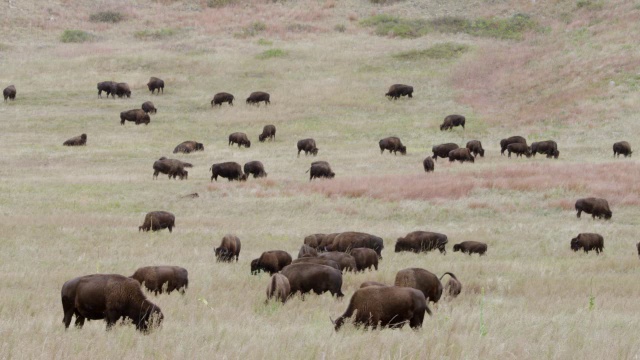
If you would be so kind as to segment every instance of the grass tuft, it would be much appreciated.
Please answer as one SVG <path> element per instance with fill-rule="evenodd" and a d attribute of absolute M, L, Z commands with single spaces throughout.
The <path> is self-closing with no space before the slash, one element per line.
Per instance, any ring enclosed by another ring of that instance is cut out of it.
<path fill-rule="evenodd" d="M 380 14 L 368 18 L 361 21 L 361 25 L 375 28 L 375 33 L 380 36 L 386 36 L 404 38 L 415 38 L 423 36 L 429 32 L 429 24 L 426 20 L 420 19 L 406 19 L 384 14 Z"/>
<path fill-rule="evenodd" d="M 449 42 L 437 44 L 427 49 L 421 50 L 412 50 L 399 53 L 392 55 L 395 59 L 412 61 L 430 59 L 442 60 L 458 58 L 469 50 L 469 46 L 462 44 Z"/>
<path fill-rule="evenodd" d="M 179 29 L 169 28 L 164 28 L 156 30 L 144 30 L 135 32 L 134 35 L 137 38 L 141 40 L 160 40 L 169 38 L 175 36 L 179 33 Z"/>
<path fill-rule="evenodd" d="M 273 45 L 273 42 L 262 38 L 257 41 L 258 46 L 259 45 L 265 46 L 269 46 Z"/>
<path fill-rule="evenodd" d="M 343 24 L 338 24 L 334 26 L 334 30 L 337 32 L 344 33 L 346 30 L 346 26 Z"/>
<path fill-rule="evenodd" d="M 576 6 L 578 9 L 597 10 L 601 10 L 604 8 L 604 4 L 602 1 L 584 0 L 579 0 L 576 2 Z"/>
<path fill-rule="evenodd" d="M 273 58 L 278 58 L 283 57 L 287 55 L 287 51 L 280 49 L 276 48 L 274 49 L 270 49 L 263 52 L 257 55 L 256 58 L 262 60 Z"/>
<path fill-rule="evenodd" d="M 236 4 L 238 2 L 235 0 L 207 0 L 206 5 L 207 3 L 207 7 L 212 8 L 219 8 L 224 7 L 228 5 Z"/>
<path fill-rule="evenodd" d="M 121 21 L 125 20 L 125 16 L 121 13 L 116 11 L 104 11 L 96 13 L 90 15 L 90 21 L 94 22 L 117 23 L 121 22 Z"/>
<path fill-rule="evenodd" d="M 60 37 L 60 41 L 64 43 L 81 43 L 93 41 L 96 37 L 94 35 L 88 32 L 81 30 L 65 30 Z"/>

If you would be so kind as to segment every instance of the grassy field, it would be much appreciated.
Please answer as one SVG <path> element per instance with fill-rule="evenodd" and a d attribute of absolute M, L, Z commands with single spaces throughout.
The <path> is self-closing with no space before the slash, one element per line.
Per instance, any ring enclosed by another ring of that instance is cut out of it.
<path fill-rule="evenodd" d="M 626 139 L 637 148 L 640 126 L 638 117 L 640 52 L 629 41 L 639 34 L 640 5 L 621 1 L 476 1 L 452 2 L 406 0 L 379 5 L 364 0 L 292 1 L 58 1 L 43 5 L 31 0 L 4 2 L 0 8 L 0 88 L 16 84 L 17 100 L 0 104 L 0 285 L 0 358 L 197 358 L 394 359 L 417 358 L 617 358 L 638 358 L 640 347 L 632 331 L 640 327 L 640 264 L 635 247 L 640 219 L 640 166 L 635 157 L 612 159 L 612 143 Z M 295 256 L 306 235 L 353 230 L 383 237 L 385 246 L 379 272 L 344 273 L 343 301 L 327 295 L 293 299 L 286 304 L 264 304 L 268 275 L 250 276 L 250 261 L 266 250 L 282 249 Z M 144 336 L 132 326 L 119 326 L 106 333 L 104 321 L 89 321 L 82 330 L 63 328 L 60 289 L 65 280 L 93 272 L 131 275 L 139 266 L 180 265 L 189 270 L 190 286 L 185 295 L 148 295 L 166 316 L 162 328 Z M 453 271 L 464 285 L 459 297 L 437 303 L 421 329 L 363 331 L 348 325 L 336 334 L 329 319 L 342 315 L 359 283 L 370 280 L 392 283 L 398 270 L 418 266 L 439 274 Z M 435 173 L 423 173 L 422 162 L 434 145 L 451 141 L 462 145 L 474 138 L 482 141 L 487 155 L 470 165 L 437 160 Z M 551 139 L 559 143 L 560 159 L 500 157 L 499 140 L 512 135 L 524 135 L 530 142 Z M 244 183 L 210 182 L 209 166 L 215 162 L 262 160 L 269 177 Z M 448 254 L 393 253 L 395 239 L 417 229 L 448 234 Z M 152 163 L 162 155 L 194 163 L 187 181 L 152 180 Z M 614 215 L 610 221 L 576 218 L 573 206 L 578 197 L 607 197 Z M 138 233 L 145 212 L 164 209 L 176 215 L 175 232 Z M 243 241 L 239 263 L 216 264 L 212 250 L 228 232 Z M 584 231 L 603 234 L 606 250 L 600 255 L 571 252 L 569 240 Z M 149 99 L 159 108 L 148 126 L 120 125 L 119 112 L 139 107 Z M 134 93 L 130 99 L 97 99 L 96 82 L 107 80 L 129 82 Z M 488 254 L 481 258 L 451 252 L 452 245 L 467 239 L 489 243 Z M 310 182 L 305 172 L 313 160 L 329 160 L 337 178 Z M 378 140 L 397 135 L 407 147 L 407 156 L 379 155 Z M 414 98 L 389 101 L 383 95 L 394 82 L 414 85 Z M 443 117 L 454 112 L 467 116 L 467 129 L 439 132 Z M 320 150 L 317 158 L 296 155 L 296 140 L 314 137 Z M 204 143 L 205 151 L 187 155 L 172 155 L 173 147 L 187 139 Z M 253 90 L 271 93 L 271 106 L 246 106 L 243 101 Z M 235 94 L 236 105 L 211 109 L 210 100 L 221 90 Z M 245 131 L 253 143 L 249 149 L 227 146 L 228 134 Z M 166 80 L 165 94 L 152 97 L 144 85 L 152 75 Z M 259 143 L 257 137 L 267 123 L 277 126 L 276 142 Z M 385 14 L 396 18 L 384 31 L 365 25 Z M 64 140 L 87 133 L 87 147 L 62 147 Z M 531 23 L 521 31 L 508 26 L 525 13 Z M 122 21 L 111 23 L 112 16 L 93 16 L 107 10 L 123 15 Z M 469 20 L 453 32 L 451 16 Z M 78 38 L 65 29 L 87 32 Z M 199 199 L 180 198 L 197 191 Z"/>

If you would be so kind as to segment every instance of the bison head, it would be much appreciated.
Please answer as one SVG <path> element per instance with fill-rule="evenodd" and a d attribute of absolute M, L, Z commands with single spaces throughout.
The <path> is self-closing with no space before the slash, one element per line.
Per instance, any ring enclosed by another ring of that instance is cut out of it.
<path fill-rule="evenodd" d="M 440 124 L 440 129 L 441 131 L 445 130 L 445 126 L 447 125 L 443 124 L 441 126 Z"/>
<path fill-rule="evenodd" d="M 484 157 L 484 149 L 480 149 L 479 152 L 480 156 L 483 157 Z"/>
<path fill-rule="evenodd" d="M 150 329 L 154 328 L 159 327 L 164 319 L 163 313 L 159 307 L 145 300 L 145 305 L 150 305 L 145 309 L 141 309 L 143 312 L 140 317 L 136 322 L 136 329 L 147 333 Z"/>
<path fill-rule="evenodd" d="M 267 136 L 264 134 L 260 134 L 259 136 L 259 140 L 260 142 L 264 142 Z"/>
<path fill-rule="evenodd" d="M 239 181 L 246 181 L 247 179 L 247 174 L 244 174 L 239 177 Z"/>
<path fill-rule="evenodd" d="M 196 151 L 204 151 L 204 147 L 202 143 L 196 143 L 196 148 L 195 146 Z"/>
<path fill-rule="evenodd" d="M 246 148 L 250 148 L 251 144 L 250 140 L 249 142 L 248 140 L 245 144 Z"/>
<path fill-rule="evenodd" d="M 580 246 L 578 242 L 578 238 L 573 238 L 571 241 L 570 246 L 573 251 L 578 251 L 580 248 Z"/>
<path fill-rule="evenodd" d="M 604 218 L 608 220 L 609 218 L 610 220 L 612 216 L 612 212 L 610 210 L 606 210 L 605 212 L 604 210 Z"/>
<path fill-rule="evenodd" d="M 399 243 L 405 239 L 403 238 L 398 238 L 396 243 L 395 246 L 395 252 L 401 252 L 403 249 L 402 245 Z"/>
<path fill-rule="evenodd" d="M 258 274 L 261 269 L 259 266 L 258 261 L 259 263 L 259 259 L 255 259 L 251 261 L 251 274 L 254 275 Z"/>
<path fill-rule="evenodd" d="M 401 146 L 400 149 L 400 151 L 402 155 L 406 155 L 406 146 Z"/>
<path fill-rule="evenodd" d="M 82 134 L 81 137 L 82 140 L 86 140 L 87 139 L 87 135 L 86 134 Z"/>
<path fill-rule="evenodd" d="M 214 251 L 218 262 L 219 261 L 223 261 L 229 257 L 229 253 L 230 253 L 228 249 L 223 247 L 218 247 L 220 248 L 215 248 Z"/>
<path fill-rule="evenodd" d="M 453 252 L 457 252 L 460 251 L 460 247 L 461 248 L 459 244 L 455 244 L 453 247 Z"/>
<path fill-rule="evenodd" d="M 559 156 L 559 151 L 557 150 L 555 150 L 553 155 L 556 160 Z"/>
<path fill-rule="evenodd" d="M 318 148 L 315 148 L 311 150 L 312 155 L 315 156 L 316 156 L 319 150 Z"/>

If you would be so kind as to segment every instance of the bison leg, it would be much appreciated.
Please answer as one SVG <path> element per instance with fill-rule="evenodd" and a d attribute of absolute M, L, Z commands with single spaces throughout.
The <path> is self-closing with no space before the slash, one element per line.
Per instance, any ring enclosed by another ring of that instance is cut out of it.
<path fill-rule="evenodd" d="M 75 326 L 78 328 L 82 328 L 84 324 L 85 320 L 85 317 L 76 312 L 76 317 Z"/>
<path fill-rule="evenodd" d="M 582 210 L 578 209 L 577 212 L 577 218 L 580 218 L 581 216 L 581 214 Z"/>
<path fill-rule="evenodd" d="M 71 322 L 74 312 L 73 306 L 72 304 L 70 309 L 66 304 L 63 304 L 64 312 L 63 322 L 65 326 L 65 328 L 68 328 Z M 78 315 L 77 317 L 76 315 L 76 324 L 79 319 Z"/>
<path fill-rule="evenodd" d="M 424 316 L 425 312 L 420 310 L 419 309 L 416 313 L 415 311 L 413 316 L 410 320 L 409 324 L 412 329 L 417 329 L 421 328 L 424 320 Z"/>
<path fill-rule="evenodd" d="M 168 229 L 171 234 L 172 232 L 172 226 L 168 226 Z"/>

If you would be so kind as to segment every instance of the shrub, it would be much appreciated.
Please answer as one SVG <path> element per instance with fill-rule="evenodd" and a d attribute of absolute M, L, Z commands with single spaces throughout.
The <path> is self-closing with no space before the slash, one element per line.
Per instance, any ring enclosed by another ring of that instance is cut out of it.
<path fill-rule="evenodd" d="M 64 43 L 82 43 L 92 41 L 95 39 L 95 36 L 89 33 L 82 30 L 65 30 L 60 37 L 60 41 Z"/>
<path fill-rule="evenodd" d="M 577 9 L 585 8 L 583 9 L 594 10 L 599 10 L 603 9 L 604 5 L 605 4 L 601 1 L 583 0 L 578 0 L 576 4 Z"/>
<path fill-rule="evenodd" d="M 469 46 L 462 44 L 452 43 L 449 42 L 445 43 L 441 43 L 424 50 L 414 50 L 403 52 L 393 55 L 393 57 L 402 60 L 410 60 L 433 59 L 450 59 L 457 58 L 469 50 Z"/>
<path fill-rule="evenodd" d="M 135 32 L 134 35 L 137 38 L 143 40 L 159 40 L 164 39 L 175 36 L 179 33 L 179 29 L 169 28 L 165 28 L 157 30 L 144 30 Z"/>
<path fill-rule="evenodd" d="M 119 12 L 113 11 L 103 11 L 105 12 L 101 12 L 95 13 L 90 15 L 90 21 L 95 22 L 117 23 L 124 20 L 125 18 L 123 14 Z"/>
<path fill-rule="evenodd" d="M 267 27 L 265 23 L 258 21 L 257 21 L 242 29 L 241 32 L 234 34 L 235 37 L 241 38 L 245 38 L 254 36 L 266 30 Z"/>
<path fill-rule="evenodd" d="M 207 7 L 212 8 L 218 8 L 226 6 L 232 4 L 234 4 L 238 1 L 234 0 L 207 0 Z"/>
<path fill-rule="evenodd" d="M 361 21 L 361 25 L 375 27 L 375 34 L 382 36 L 390 36 L 404 38 L 416 38 L 424 35 L 429 32 L 428 23 L 426 20 L 420 19 L 410 20 L 383 14 L 370 17 Z"/>
<path fill-rule="evenodd" d="M 265 51 L 260 54 L 259 54 L 255 57 L 262 60 L 272 58 L 283 57 L 287 55 L 287 52 L 281 49 L 270 49 Z"/>

